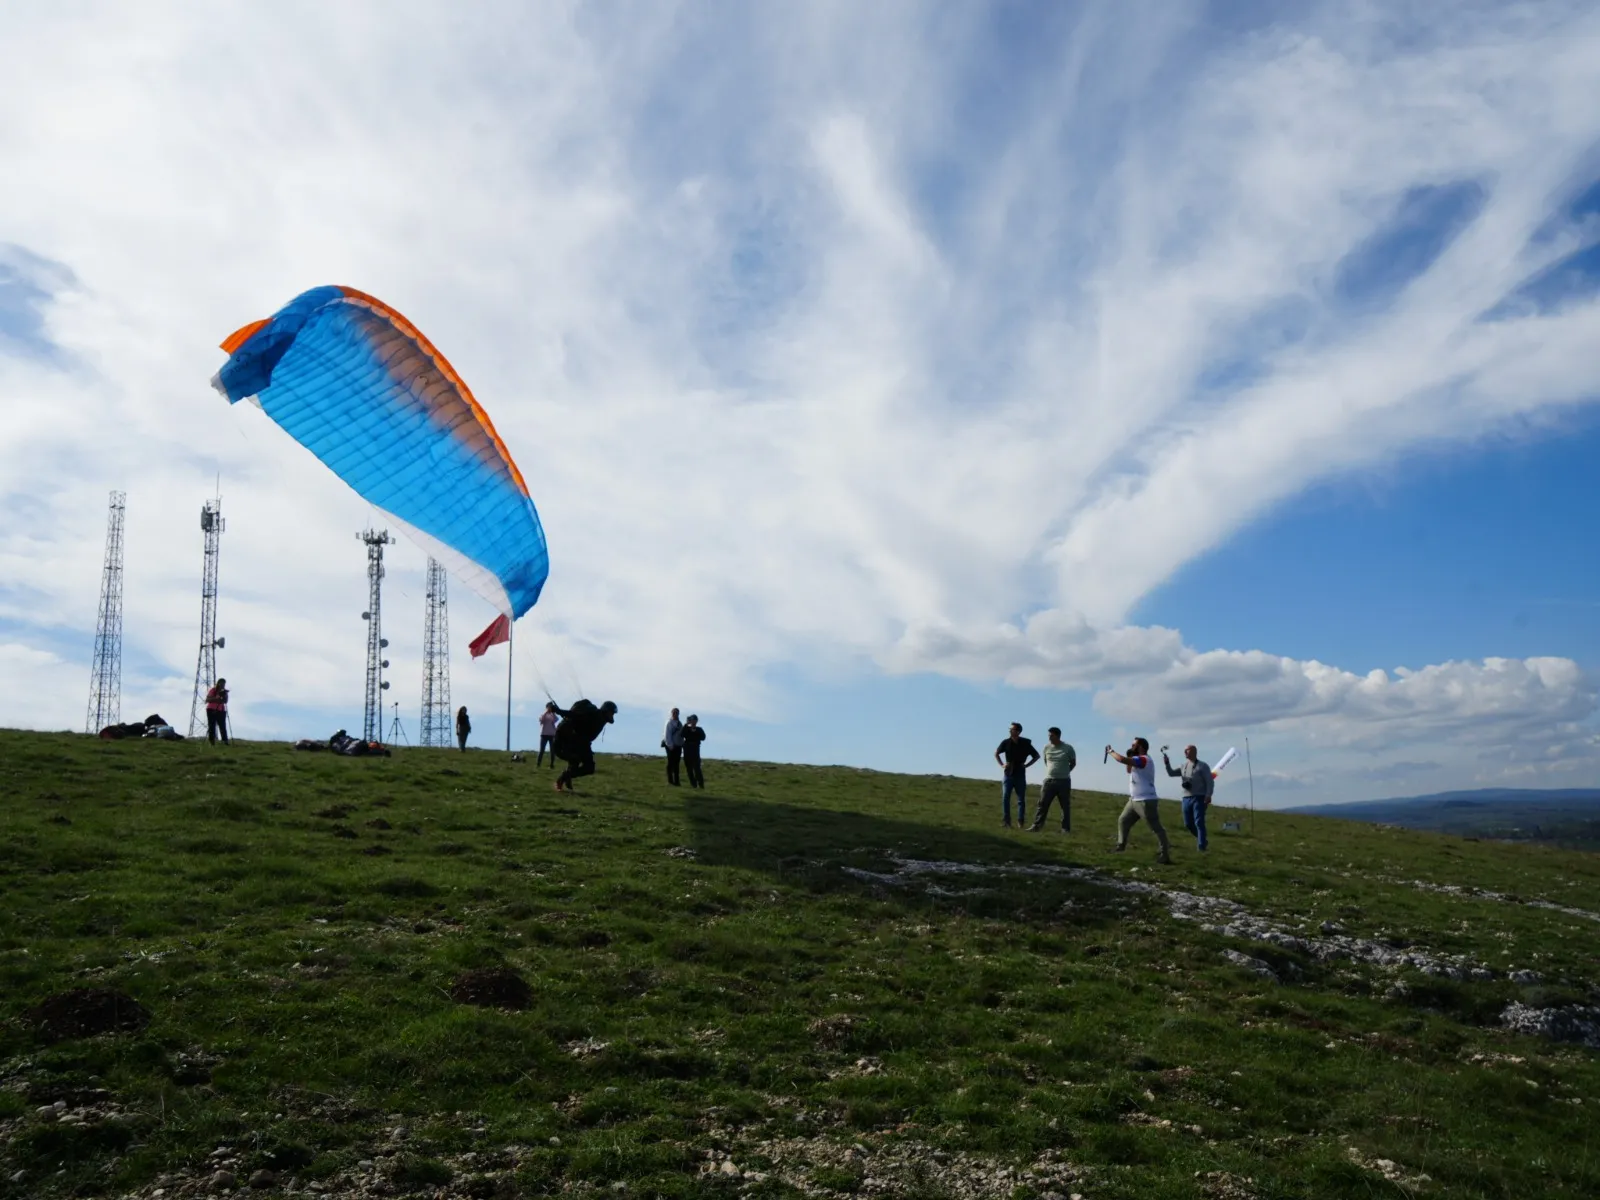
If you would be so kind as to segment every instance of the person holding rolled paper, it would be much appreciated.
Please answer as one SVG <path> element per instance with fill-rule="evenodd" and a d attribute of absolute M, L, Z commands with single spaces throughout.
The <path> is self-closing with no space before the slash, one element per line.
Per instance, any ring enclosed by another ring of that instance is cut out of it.
<path fill-rule="evenodd" d="M 1180 777 L 1183 794 L 1182 809 L 1185 830 L 1197 838 L 1197 849 L 1202 852 L 1207 851 L 1206 811 L 1211 802 L 1214 786 L 1214 775 L 1210 766 L 1198 758 L 1197 747 L 1191 744 L 1185 747 L 1184 760 L 1179 768 L 1174 768 L 1163 747 L 1162 756 L 1168 777 Z"/>

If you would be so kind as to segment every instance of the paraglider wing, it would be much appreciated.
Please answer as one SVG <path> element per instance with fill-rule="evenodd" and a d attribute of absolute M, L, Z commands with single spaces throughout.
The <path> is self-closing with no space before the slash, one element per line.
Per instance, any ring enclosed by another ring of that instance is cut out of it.
<path fill-rule="evenodd" d="M 232 403 L 253 398 L 271 418 L 369 502 L 385 511 L 405 533 L 513 620 L 535 605 L 548 575 L 548 552 L 542 527 L 524 479 L 482 407 L 442 354 L 405 318 L 378 299 L 351 288 L 331 286 L 307 290 L 268 319 L 245 326 L 221 344 L 231 354 L 212 383 Z"/>

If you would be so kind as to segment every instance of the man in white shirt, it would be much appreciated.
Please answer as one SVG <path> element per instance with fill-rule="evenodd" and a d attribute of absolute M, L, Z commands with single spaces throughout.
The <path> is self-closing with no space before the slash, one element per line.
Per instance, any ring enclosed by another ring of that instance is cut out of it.
<path fill-rule="evenodd" d="M 1135 739 L 1126 755 L 1115 753 L 1110 746 L 1105 747 L 1107 754 L 1126 767 L 1129 775 L 1130 798 L 1119 819 L 1116 853 L 1125 851 L 1129 834 L 1134 824 L 1142 817 L 1156 836 L 1159 844 L 1158 863 L 1171 864 L 1168 839 L 1158 815 L 1158 796 L 1155 785 L 1154 763 L 1149 754 L 1149 742 L 1142 737 Z"/>
<path fill-rule="evenodd" d="M 1071 745 L 1062 741 L 1060 728 L 1052 727 L 1048 730 L 1048 742 L 1042 752 L 1045 768 L 1039 810 L 1035 821 L 1029 828 L 1029 832 L 1039 832 L 1044 825 L 1052 800 L 1059 801 L 1062 821 L 1061 828 L 1065 834 L 1070 831 L 1071 773 L 1076 765 L 1075 750 Z"/>
<path fill-rule="evenodd" d="M 670 716 L 665 725 L 661 745 L 666 750 L 667 760 L 666 768 L 667 782 L 672 786 L 680 786 L 680 763 L 684 745 L 683 725 L 679 718 L 679 708 L 671 708 Z"/>

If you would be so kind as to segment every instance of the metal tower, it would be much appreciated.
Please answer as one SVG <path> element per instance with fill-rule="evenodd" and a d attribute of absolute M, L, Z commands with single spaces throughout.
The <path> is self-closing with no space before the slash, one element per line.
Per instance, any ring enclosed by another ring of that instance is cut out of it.
<path fill-rule="evenodd" d="M 109 499 L 108 528 L 100 594 L 90 691 L 86 720 L 86 733 L 95 734 L 106 726 L 120 722 L 120 676 L 121 670 L 125 492 L 112 490 Z"/>
<path fill-rule="evenodd" d="M 225 647 L 225 639 L 216 636 L 216 617 L 220 536 L 226 526 L 221 514 L 221 501 L 219 496 L 203 505 L 200 522 L 204 537 L 200 639 L 189 726 L 189 737 L 198 737 L 205 729 L 205 697 L 217 678 L 215 650 Z"/>
<path fill-rule="evenodd" d="M 384 576 L 383 547 L 393 541 L 386 532 L 369 529 L 355 535 L 367 545 L 369 592 L 369 609 L 361 615 L 367 623 L 367 650 L 363 734 L 363 741 L 380 742 L 383 733 L 382 716 L 382 694 L 390 685 L 382 679 L 382 673 L 390 664 L 381 656 L 388 643 L 381 635 L 381 584 Z"/>
<path fill-rule="evenodd" d="M 449 747 L 452 743 L 447 582 L 447 573 L 440 561 L 430 558 L 428 562 L 425 606 L 424 661 L 420 745 L 426 747 Z"/>

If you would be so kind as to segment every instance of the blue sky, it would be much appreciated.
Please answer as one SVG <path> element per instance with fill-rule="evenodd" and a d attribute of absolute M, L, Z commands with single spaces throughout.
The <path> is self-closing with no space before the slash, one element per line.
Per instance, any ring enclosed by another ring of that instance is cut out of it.
<path fill-rule="evenodd" d="M 1 48 L 0 151 L 16 183 L 0 197 L 0 675 L 0 722 L 58 729 L 82 722 L 107 490 L 129 492 L 125 712 L 185 715 L 194 666 L 201 544 L 194 512 L 221 474 L 226 515 L 220 624 L 240 729 L 263 736 L 320 735 L 359 722 L 364 581 L 357 531 L 375 514 L 248 405 L 230 409 L 207 388 L 222 336 L 314 285 L 346 282 L 383 297 L 418 323 L 473 384 L 530 480 L 551 540 L 552 581 L 519 633 L 515 741 L 528 741 L 543 688 L 618 700 L 613 749 L 650 751 L 669 704 L 699 711 L 719 754 L 992 777 L 990 752 L 1010 719 L 1063 726 L 1086 760 L 1081 783 L 1117 786 L 1094 751 L 1138 733 L 1216 754 L 1249 736 L 1263 803 L 1351 799 L 1460 787 L 1590 784 L 1600 766 L 1600 569 L 1591 553 L 1600 434 L 1600 18 L 1588 4 L 1457 5 L 1447 22 L 1395 5 L 1017 4 L 478 6 L 468 18 L 431 3 L 213 10 L 100 6 L 11 14 Z M 387 610 L 395 697 L 415 733 L 423 555 L 404 542 L 391 551 Z M 499 725 L 504 661 L 464 654 L 491 611 L 460 585 L 451 595 L 455 690 L 487 743 Z"/>

